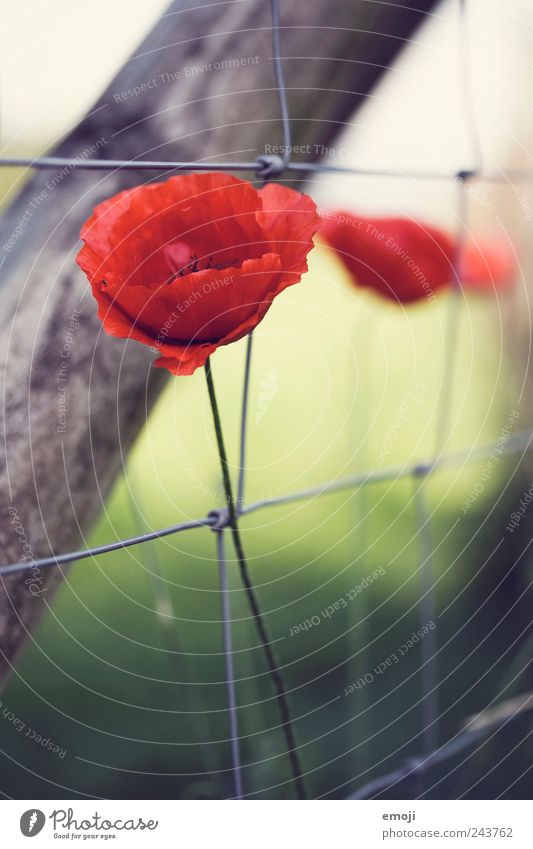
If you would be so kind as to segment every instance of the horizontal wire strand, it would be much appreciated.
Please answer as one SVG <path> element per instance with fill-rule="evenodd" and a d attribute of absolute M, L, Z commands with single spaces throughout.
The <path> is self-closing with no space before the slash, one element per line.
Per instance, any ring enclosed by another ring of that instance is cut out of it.
<path fill-rule="evenodd" d="M 195 528 L 200 527 L 212 527 L 215 522 L 214 518 L 207 517 L 203 519 L 194 520 L 144 534 L 95 547 L 80 550 L 60 555 L 33 560 L 26 563 L 22 562 L 0 567 L 0 577 L 14 574 L 31 569 L 36 569 L 57 566 L 118 550 Z"/>
<path fill-rule="evenodd" d="M 78 170 L 112 171 L 116 170 L 181 171 L 223 171 L 260 172 L 265 167 L 262 159 L 251 161 L 224 162 L 147 160 L 93 159 L 80 159 L 68 157 L 10 157 L 0 159 L 0 168 L 17 168 L 44 169 L 67 168 L 73 171 Z M 275 176 L 282 176 L 283 172 L 296 173 L 336 173 L 364 177 L 446 181 L 464 180 L 465 176 L 471 179 L 496 183 L 505 183 L 517 181 L 533 181 L 533 169 L 513 169 L 497 171 L 443 170 L 367 168 L 361 168 L 318 162 L 300 162 L 290 161 L 285 164 L 280 156 L 280 164 Z"/>
<path fill-rule="evenodd" d="M 258 501 L 242 508 L 241 515 L 247 515 L 266 507 L 282 505 L 298 501 L 302 501 L 356 487 L 429 475 L 442 468 L 449 468 L 466 462 L 470 465 L 488 458 L 497 450 L 500 456 L 523 452 L 533 447 L 533 430 L 521 430 L 501 445 L 502 438 L 473 449 L 463 450 L 448 454 L 426 463 L 420 462 L 407 465 L 371 470 L 347 477 L 323 483 L 313 487 L 283 496 Z M 116 541 L 108 544 L 60 555 L 0 567 L 0 577 L 31 569 L 42 568 L 65 564 L 114 551 L 198 527 L 220 528 L 220 511 L 215 511 L 212 515 L 134 537 Z"/>

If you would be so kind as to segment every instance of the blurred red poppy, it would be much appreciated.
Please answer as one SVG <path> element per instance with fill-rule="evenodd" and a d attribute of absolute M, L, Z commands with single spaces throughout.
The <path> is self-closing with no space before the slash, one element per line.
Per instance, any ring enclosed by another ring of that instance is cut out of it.
<path fill-rule="evenodd" d="M 462 249 L 461 274 L 461 281 L 464 287 L 472 290 L 483 291 L 497 290 L 504 291 L 512 288 L 516 281 L 516 275 L 517 265 L 515 256 L 510 246 L 501 240 L 494 240 L 490 242 L 485 240 L 481 242 L 467 241 Z"/>
<path fill-rule="evenodd" d="M 76 260 L 89 278 L 104 330 L 115 337 L 134 339 L 155 348 L 162 356 L 153 364 L 176 374 L 192 374 L 217 347 L 243 338 L 262 320 L 277 294 L 299 281 L 307 266 L 306 256 L 313 246 L 312 238 L 321 223 L 315 205 L 308 196 L 272 182 L 258 191 L 249 183 L 224 174 L 208 173 L 176 176 L 163 183 L 155 183 L 125 191 L 101 203 L 81 229 L 84 244 Z"/>
<path fill-rule="evenodd" d="M 438 228 L 412 220 L 400 218 L 365 218 L 343 211 L 325 213 L 325 219 L 320 231 L 321 236 L 338 254 L 358 285 L 370 288 L 383 296 L 399 303 L 408 303 L 431 295 L 436 291 L 451 284 L 454 276 L 453 268 L 455 245 L 451 237 Z M 461 284 L 474 289 L 504 288 L 513 284 L 515 267 L 512 255 L 498 244 L 482 245 L 467 242 L 461 252 L 460 271 Z"/>

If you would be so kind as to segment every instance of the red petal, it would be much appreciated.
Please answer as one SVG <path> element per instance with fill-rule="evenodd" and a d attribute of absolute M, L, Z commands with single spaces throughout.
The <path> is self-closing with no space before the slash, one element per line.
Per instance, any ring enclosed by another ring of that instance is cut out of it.
<path fill-rule="evenodd" d="M 307 266 L 306 257 L 320 222 L 313 201 L 283 186 L 267 186 L 258 193 L 251 184 L 224 174 L 203 174 L 174 177 L 165 183 L 151 184 L 124 192 L 98 206 L 81 231 L 85 242 L 76 259 L 88 276 L 105 330 L 115 336 L 134 339 L 157 348 L 162 354 L 156 364 L 177 374 L 192 373 L 216 347 L 239 339 L 255 327 L 268 310 L 275 296 L 288 286 L 297 283 Z"/>
<path fill-rule="evenodd" d="M 204 344 L 206 345 L 193 345 L 185 346 L 181 349 L 176 348 L 174 356 L 168 357 L 161 357 L 154 361 L 153 365 L 158 368 L 164 368 L 176 376 L 180 375 L 184 376 L 193 374 L 196 369 L 204 365 L 210 355 L 216 350 L 216 346 Z"/>
<path fill-rule="evenodd" d="M 258 259 L 246 260 L 240 268 L 229 268 L 222 272 L 212 269 L 201 271 L 155 289 L 133 285 L 125 285 L 112 296 L 107 291 L 93 287 L 94 295 L 111 318 L 99 315 L 107 330 L 113 320 L 117 326 L 127 327 L 134 338 L 137 328 L 142 335 L 151 339 L 150 345 L 158 338 L 176 340 L 180 342 L 216 342 L 255 315 L 258 304 L 271 294 L 280 291 L 280 258 L 274 255 L 268 254 Z"/>
<path fill-rule="evenodd" d="M 195 256 L 206 267 L 212 256 L 211 266 L 237 265 L 245 259 L 259 256 L 271 250 L 257 221 L 257 213 L 262 209 L 259 195 L 250 184 L 224 174 L 200 174 L 174 177 L 163 183 L 156 183 L 126 191 L 99 205 L 82 229 L 81 235 L 92 254 L 101 258 L 97 268 L 87 266 L 87 253 L 81 252 L 77 261 L 88 274 L 96 274 L 113 286 L 127 280 L 137 285 L 158 287 L 185 266 L 185 271 L 192 270 Z"/>
<path fill-rule="evenodd" d="M 509 245 L 500 240 L 476 242 L 470 239 L 464 246 L 461 259 L 461 280 L 466 288 L 483 291 L 492 290 L 506 291 L 512 288 L 515 282 L 517 269 L 515 257 Z"/>
<path fill-rule="evenodd" d="M 263 204 L 263 212 L 258 214 L 258 219 L 265 230 L 270 234 L 273 241 L 272 251 L 280 255 L 282 260 L 283 271 L 291 271 L 301 275 L 307 270 L 306 258 L 313 245 L 313 237 L 321 225 L 321 221 L 315 203 L 306 195 L 276 183 L 269 183 L 259 191 Z"/>

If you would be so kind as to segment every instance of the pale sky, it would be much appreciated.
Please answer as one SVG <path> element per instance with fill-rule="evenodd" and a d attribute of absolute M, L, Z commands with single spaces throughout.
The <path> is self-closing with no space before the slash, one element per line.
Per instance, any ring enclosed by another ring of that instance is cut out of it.
<path fill-rule="evenodd" d="M 6 4 L 2 14 L 2 71 L 1 78 L 2 144 L 11 143 L 10 150 L 14 154 L 15 142 L 23 144 L 24 137 L 39 139 L 49 144 L 88 109 L 155 21 L 159 13 L 169 5 L 169 0 L 90 0 L 25 0 Z"/>

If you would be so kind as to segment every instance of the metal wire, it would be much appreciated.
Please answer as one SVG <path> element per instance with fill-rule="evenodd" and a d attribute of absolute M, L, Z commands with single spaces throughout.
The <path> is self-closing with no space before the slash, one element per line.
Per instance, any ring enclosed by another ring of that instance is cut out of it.
<path fill-rule="evenodd" d="M 427 483 L 425 475 L 420 480 L 414 479 L 415 489 L 414 496 L 420 552 L 420 587 L 419 622 L 421 629 L 431 623 L 436 627 L 429 630 L 424 639 L 420 641 L 420 651 L 422 703 L 422 728 L 423 752 L 427 757 L 438 744 L 439 705 L 438 698 L 438 689 L 439 683 L 437 653 L 438 649 L 437 622 L 434 588 L 435 580 L 433 565 L 433 551 L 429 510 L 425 488 Z"/>
<path fill-rule="evenodd" d="M 219 171 L 256 172 L 260 175 L 264 167 L 264 156 L 252 161 L 215 162 L 199 161 L 97 159 L 78 159 L 74 157 L 9 157 L 0 159 L 0 168 L 21 168 L 25 167 L 38 170 L 67 168 L 72 171 L 79 170 L 109 171 L 124 170 L 155 171 Z M 284 173 L 308 174 L 319 173 L 336 173 L 360 177 L 404 179 L 426 181 L 462 181 L 466 175 L 471 179 L 493 183 L 533 182 L 533 169 L 503 169 L 499 171 L 439 170 L 411 169 L 362 168 L 317 162 L 288 161 L 280 167 L 280 176 Z"/>
<path fill-rule="evenodd" d="M 417 777 L 425 774 L 432 767 L 450 758 L 473 745 L 481 738 L 487 734 L 489 729 L 467 732 L 455 738 L 447 744 L 433 751 L 425 757 L 416 758 L 410 757 L 397 769 L 368 783 L 355 793 L 348 797 L 352 800 L 359 800 L 373 798 L 390 787 L 412 776 Z"/>
<path fill-rule="evenodd" d="M 241 425 L 240 443 L 239 466 L 237 493 L 237 511 L 240 515 L 243 509 L 245 476 L 246 454 L 247 419 L 251 365 L 253 341 L 253 333 L 249 333 L 247 342 L 242 402 Z"/>
<path fill-rule="evenodd" d="M 523 430 L 507 438 L 447 454 L 443 451 L 448 433 L 450 392 L 456 345 L 457 319 L 460 296 L 459 286 L 460 256 L 466 231 L 464 182 L 475 179 L 495 183 L 533 182 L 533 169 L 483 170 L 478 129 L 472 107 L 472 87 L 469 70 L 467 37 L 465 25 L 465 0 L 459 0 L 459 48 L 463 77 L 465 120 L 472 145 L 476 170 L 468 169 L 457 172 L 440 170 L 360 168 L 320 162 L 295 162 L 291 160 L 291 132 L 286 85 L 284 80 L 281 56 L 280 0 L 271 0 L 273 64 L 280 110 L 283 145 L 283 156 L 260 156 L 254 161 L 213 162 L 148 160 L 88 159 L 49 156 L 0 158 L 0 168 L 62 169 L 92 171 L 224 171 L 251 172 L 264 179 L 282 177 L 286 174 L 310 175 L 326 173 L 375 178 L 459 182 L 460 199 L 458 206 L 460 232 L 453 264 L 455 289 L 451 305 L 447 348 L 452 350 L 443 381 L 434 455 L 430 460 L 365 471 L 298 491 L 245 505 L 246 438 L 252 351 L 252 334 L 248 336 L 245 360 L 237 489 L 237 513 L 245 515 L 267 508 L 305 501 L 340 491 L 409 478 L 414 481 L 421 550 L 421 615 L 426 621 L 434 609 L 433 586 L 430 565 L 432 551 L 429 514 L 423 489 L 429 476 L 442 469 L 478 462 L 490 457 L 497 449 L 499 455 L 524 453 L 533 446 L 533 430 Z M 69 564 L 200 527 L 210 528 L 216 532 L 222 613 L 223 638 L 235 799 L 242 798 L 243 792 L 232 647 L 231 617 L 223 531 L 217 524 L 220 510 L 208 516 L 102 545 L 0 567 L 0 578 L 26 571 Z M 437 683 L 435 662 L 436 642 L 422 642 L 424 757 L 411 759 L 398 769 L 367 784 L 349 798 L 365 800 L 408 776 L 422 774 L 431 767 L 470 746 L 491 728 L 465 732 L 441 748 L 436 748 L 438 703 L 436 699 Z"/>
<path fill-rule="evenodd" d="M 280 19 L 280 11 L 279 0 L 271 0 L 272 32 L 273 60 L 280 108 L 283 137 L 283 145 L 284 149 L 283 158 L 284 167 L 288 165 L 290 161 L 290 153 L 292 148 L 290 122 L 287 98 L 287 94 L 282 65 L 281 56 Z"/>
<path fill-rule="evenodd" d="M 219 529 L 216 533 L 217 541 L 217 556 L 219 567 L 219 574 L 224 652 L 230 733 L 232 765 L 232 769 L 234 781 L 234 797 L 240 800 L 243 796 L 243 788 L 240 751 L 234 669 L 230 600 L 224 542 L 224 531 Z"/>
<path fill-rule="evenodd" d="M 153 531 L 133 537 L 94 547 L 63 554 L 0 567 L 0 577 L 15 574 L 30 569 L 43 568 L 64 565 L 80 560 L 100 555 L 157 539 L 191 529 L 201 527 L 212 527 L 216 521 L 214 517 L 207 517 L 203 519 L 193 520 L 159 530 Z"/>
<path fill-rule="evenodd" d="M 390 789 L 395 785 L 411 776 L 415 778 L 426 775 L 432 767 L 448 760 L 473 746 L 479 741 L 500 730 L 516 719 L 522 716 L 527 704 L 527 700 L 523 706 L 503 717 L 496 716 L 485 721 L 481 727 L 467 728 L 459 733 L 445 744 L 435 749 L 425 756 L 407 758 L 400 767 L 384 775 L 370 781 L 347 798 L 351 800 L 359 800 L 375 798 L 385 791 Z"/>

